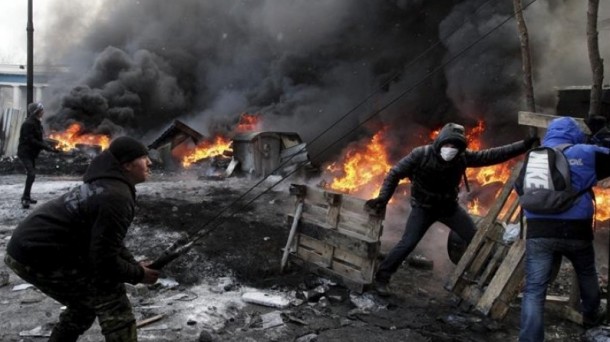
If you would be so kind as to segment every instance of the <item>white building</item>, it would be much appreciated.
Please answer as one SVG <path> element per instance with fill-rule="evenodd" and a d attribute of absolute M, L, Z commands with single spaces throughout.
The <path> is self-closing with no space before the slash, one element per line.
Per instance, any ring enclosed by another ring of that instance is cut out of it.
<path fill-rule="evenodd" d="M 17 145 L 19 136 L 19 129 L 26 116 L 27 98 L 27 71 L 25 65 L 6 65 L 0 64 L 0 155 L 5 156 L 12 156 L 16 154 Z M 58 68 L 35 68 L 34 73 L 34 102 L 42 101 L 44 89 L 47 87 L 48 79 L 52 73 L 57 72 Z"/>

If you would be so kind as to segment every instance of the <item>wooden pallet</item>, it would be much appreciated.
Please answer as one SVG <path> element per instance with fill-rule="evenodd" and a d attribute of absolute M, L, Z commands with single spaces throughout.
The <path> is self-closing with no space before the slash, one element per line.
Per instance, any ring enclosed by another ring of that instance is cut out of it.
<path fill-rule="evenodd" d="M 372 283 L 374 275 L 376 269 L 385 212 L 366 212 L 364 206 L 365 200 L 346 195 L 298 184 L 292 184 L 290 192 L 295 198 L 295 209 L 302 202 L 302 213 L 299 219 L 295 236 L 289 245 L 290 252 L 289 256 L 291 260 L 303 265 L 316 273 L 334 278 L 355 291 L 362 292 L 365 286 Z M 292 225 L 296 214 L 287 214 L 287 225 Z"/>
<path fill-rule="evenodd" d="M 480 312 L 495 319 L 503 319 L 509 308 L 509 304 L 517 295 L 524 275 L 523 266 L 523 260 L 525 248 L 525 241 L 520 239 L 510 245 L 506 244 L 502 239 L 504 228 L 502 224 L 515 223 L 519 221 L 518 202 L 512 186 L 520 168 L 520 163 L 514 167 L 510 178 L 506 183 L 487 215 L 477 223 L 477 232 L 445 286 L 447 290 L 452 291 L 464 300 L 466 304 Z"/>

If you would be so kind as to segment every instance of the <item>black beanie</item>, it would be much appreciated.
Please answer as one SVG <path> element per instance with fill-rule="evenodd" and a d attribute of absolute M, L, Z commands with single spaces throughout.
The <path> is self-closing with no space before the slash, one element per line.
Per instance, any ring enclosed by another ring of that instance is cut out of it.
<path fill-rule="evenodd" d="M 120 164 L 126 163 L 143 156 L 148 155 L 148 149 L 142 143 L 137 140 L 127 136 L 122 136 L 112 141 L 109 147 L 110 153 L 118 160 Z"/>
<path fill-rule="evenodd" d="M 30 103 L 27 108 L 28 114 L 29 116 L 38 114 L 40 111 L 44 110 L 42 103 L 37 102 L 39 103 Z"/>

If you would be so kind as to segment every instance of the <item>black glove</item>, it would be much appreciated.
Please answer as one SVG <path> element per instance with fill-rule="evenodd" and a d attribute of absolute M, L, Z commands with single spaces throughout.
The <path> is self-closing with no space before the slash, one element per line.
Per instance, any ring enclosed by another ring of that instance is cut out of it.
<path fill-rule="evenodd" d="M 368 200 L 365 202 L 365 206 L 369 208 L 374 210 L 378 210 L 382 209 L 387 205 L 387 201 L 384 200 L 379 198 L 375 198 Z"/>
<path fill-rule="evenodd" d="M 524 140 L 524 144 L 527 149 L 530 149 L 536 147 L 540 145 L 540 141 L 539 137 L 535 136 L 531 137 L 530 137 Z"/>

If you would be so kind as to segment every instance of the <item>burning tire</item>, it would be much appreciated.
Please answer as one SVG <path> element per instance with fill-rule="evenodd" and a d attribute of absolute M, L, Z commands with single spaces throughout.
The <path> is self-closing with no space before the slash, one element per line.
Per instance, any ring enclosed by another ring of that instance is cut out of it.
<path fill-rule="evenodd" d="M 464 240 L 456 233 L 451 230 L 448 236 L 447 246 L 447 250 L 449 258 L 453 264 L 457 265 L 469 244 Z"/>

